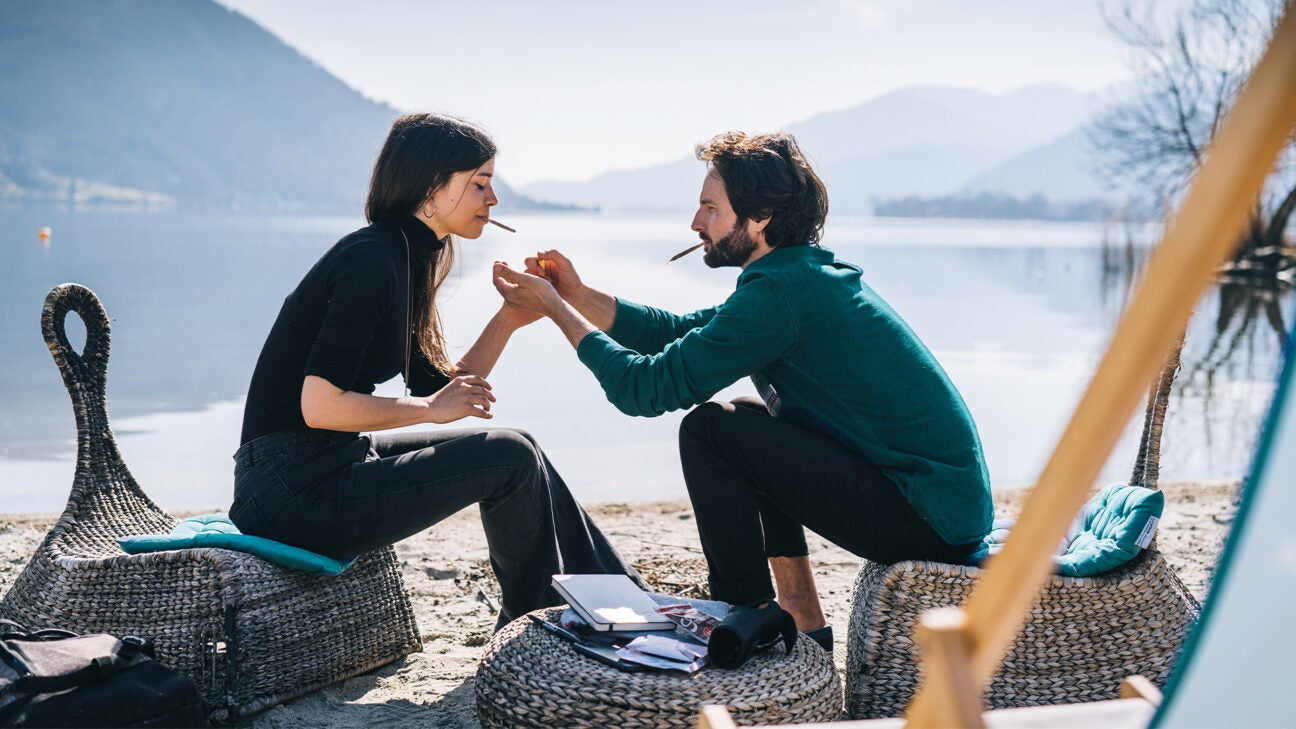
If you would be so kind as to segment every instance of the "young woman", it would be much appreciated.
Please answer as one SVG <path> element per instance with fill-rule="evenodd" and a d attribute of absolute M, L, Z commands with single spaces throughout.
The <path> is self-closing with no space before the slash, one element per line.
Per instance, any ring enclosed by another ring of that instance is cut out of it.
<path fill-rule="evenodd" d="M 575 500 L 533 438 L 523 431 L 504 429 L 443 429 L 382 435 L 361 434 L 423 423 L 450 423 L 469 417 L 489 419 L 494 396 L 486 379 L 513 332 L 539 317 L 505 303 L 459 362 L 448 360 L 435 297 L 453 264 L 455 238 L 478 239 L 497 200 L 492 188 L 495 146 L 484 132 L 459 120 L 432 114 L 411 114 L 396 120 L 375 165 L 366 206 L 367 226 L 341 239 L 320 258 L 286 299 L 258 358 L 246 403 L 240 447 L 235 455 L 235 496 L 229 515 L 242 531 L 338 558 L 347 558 L 406 538 L 474 503 L 479 504 L 493 567 L 503 594 L 498 627 L 528 611 L 561 602 L 548 586 L 553 573 L 624 573 L 641 582 Z M 410 395 L 394 398 L 373 396 L 375 385 L 402 373 Z"/>

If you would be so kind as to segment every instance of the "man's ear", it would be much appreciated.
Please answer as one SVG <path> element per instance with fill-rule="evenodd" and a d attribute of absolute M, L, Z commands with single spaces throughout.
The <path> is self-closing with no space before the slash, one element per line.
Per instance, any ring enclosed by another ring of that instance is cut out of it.
<path fill-rule="evenodd" d="M 765 243 L 764 232 L 772 217 L 767 217 L 760 220 L 748 219 L 746 226 L 746 231 L 748 236 L 759 243 Z"/>

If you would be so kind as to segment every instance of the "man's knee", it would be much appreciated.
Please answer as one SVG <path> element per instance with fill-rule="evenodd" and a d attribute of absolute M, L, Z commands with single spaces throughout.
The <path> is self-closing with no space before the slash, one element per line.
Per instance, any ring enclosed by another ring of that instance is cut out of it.
<path fill-rule="evenodd" d="M 686 442 L 696 443 L 711 435 L 715 434 L 719 428 L 723 427 L 722 422 L 726 413 L 732 411 L 732 405 L 710 401 L 695 407 L 685 415 L 681 422 L 679 432 L 679 438 L 682 448 Z"/>
<path fill-rule="evenodd" d="M 738 457 L 730 446 L 733 439 L 733 419 L 734 407 L 731 403 L 708 402 L 694 408 L 681 421 L 679 436 L 679 449 L 685 484 L 691 499 L 709 493 L 711 483 L 718 472 L 727 472 L 736 466 L 734 459 Z"/>

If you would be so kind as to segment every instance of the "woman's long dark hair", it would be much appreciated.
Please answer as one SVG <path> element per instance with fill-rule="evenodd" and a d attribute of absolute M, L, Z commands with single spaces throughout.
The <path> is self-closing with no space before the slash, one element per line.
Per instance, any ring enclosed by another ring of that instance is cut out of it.
<path fill-rule="evenodd" d="M 403 115 L 394 122 L 374 167 L 365 208 L 366 219 L 371 223 L 387 218 L 399 220 L 413 215 L 435 191 L 446 184 L 454 173 L 477 169 L 496 155 L 496 146 L 487 134 L 473 125 L 451 117 L 429 113 Z M 446 374 L 453 374 L 435 301 L 439 289 L 449 274 L 456 256 L 453 241 L 447 238 L 444 247 L 434 253 L 426 266 L 411 270 L 412 324 L 421 350 L 433 367 Z"/>

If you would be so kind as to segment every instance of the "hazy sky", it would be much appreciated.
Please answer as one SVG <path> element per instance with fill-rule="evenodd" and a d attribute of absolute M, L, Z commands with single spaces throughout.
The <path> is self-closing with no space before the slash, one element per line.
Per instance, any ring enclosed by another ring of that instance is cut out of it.
<path fill-rule="evenodd" d="M 418 0 L 218 0 L 252 18 L 362 93 L 403 110 L 438 110 L 475 120 L 492 132 L 500 146 L 498 169 L 504 179 L 520 184 L 539 179 L 583 179 L 611 169 L 639 167 L 690 155 L 693 145 L 725 129 L 773 130 L 826 110 L 846 108 L 898 88 L 918 84 L 958 85 L 999 93 L 1037 82 L 1057 82 L 1092 91 L 1128 77 L 1122 49 L 1108 37 L 1097 0 L 751 0 L 744 2 L 693 0 L 618 1 L 464 0 L 455 3 Z"/>

